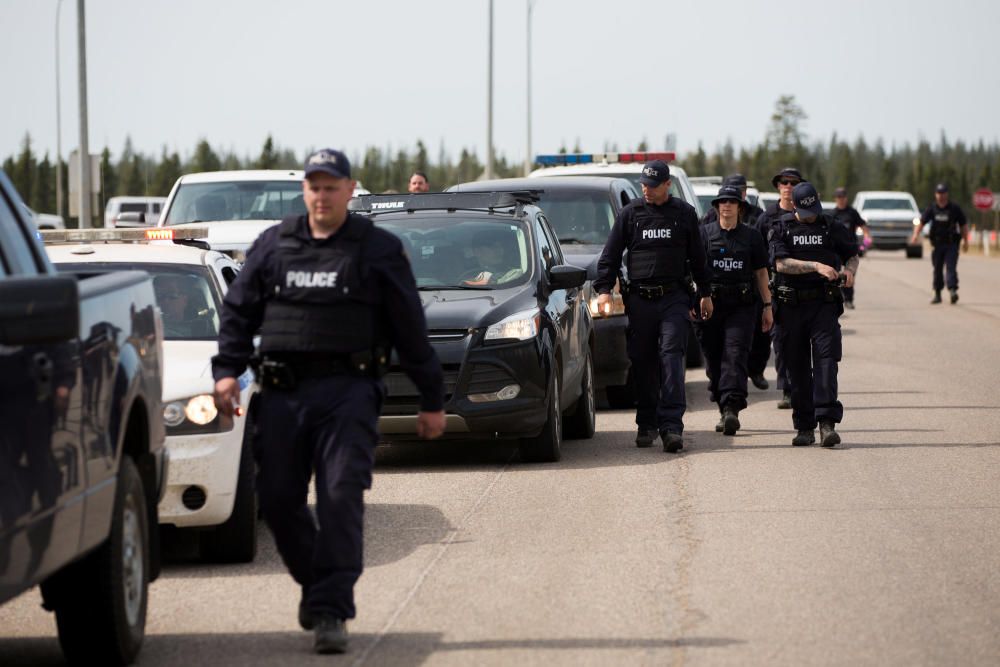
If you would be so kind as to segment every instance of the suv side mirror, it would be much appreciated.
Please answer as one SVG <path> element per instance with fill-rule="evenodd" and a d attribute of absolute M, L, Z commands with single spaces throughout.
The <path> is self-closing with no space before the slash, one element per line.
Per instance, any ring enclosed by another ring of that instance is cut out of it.
<path fill-rule="evenodd" d="M 77 338 L 80 324 L 78 282 L 73 276 L 43 276 L 27 278 L 9 278 L 0 280 L 0 343 L 8 345 L 19 345 L 63 342 Z"/>
<path fill-rule="evenodd" d="M 586 280 L 587 276 L 586 270 L 572 265 L 563 264 L 554 266 L 548 272 L 549 285 L 554 289 L 567 289 L 578 288 L 582 286 Z"/>

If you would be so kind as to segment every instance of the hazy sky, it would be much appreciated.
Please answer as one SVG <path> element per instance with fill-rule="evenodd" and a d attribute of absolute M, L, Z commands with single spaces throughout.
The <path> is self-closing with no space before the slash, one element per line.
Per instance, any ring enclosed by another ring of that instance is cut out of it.
<path fill-rule="evenodd" d="M 694 149 L 699 141 L 710 151 L 730 138 L 737 147 L 761 142 L 777 97 L 791 93 L 809 116 L 805 127 L 810 139 L 828 140 L 831 135 L 912 145 L 920 138 L 996 142 L 1000 136 L 1000 52 L 996 45 L 1000 6 L 996 0 L 795 2 L 535 0 L 533 14 L 533 152 L 555 152 L 563 143 L 597 151 L 610 141 L 624 150 L 647 138 L 652 148 L 661 148 L 668 132 L 676 134 L 681 154 Z M 280 146 L 303 153 L 310 147 L 337 146 L 354 155 L 368 145 L 412 148 L 422 138 L 434 158 L 442 144 L 454 156 L 465 146 L 485 155 L 486 133 L 488 0 L 359 1 L 309 0 L 91 0 L 86 6 L 90 144 L 93 153 L 107 145 L 117 157 L 128 135 L 139 151 L 158 154 L 163 146 L 187 156 L 202 137 L 218 149 L 255 156 L 269 132 Z M 38 153 L 56 152 L 55 72 L 56 0 L 0 0 L 0 75 L 4 101 L 0 106 L 0 159 L 16 152 L 27 131 Z M 526 0 L 495 0 L 494 145 L 514 163 L 523 160 L 526 148 Z M 76 0 L 63 0 L 61 12 L 62 145 L 65 156 L 78 142 Z"/>

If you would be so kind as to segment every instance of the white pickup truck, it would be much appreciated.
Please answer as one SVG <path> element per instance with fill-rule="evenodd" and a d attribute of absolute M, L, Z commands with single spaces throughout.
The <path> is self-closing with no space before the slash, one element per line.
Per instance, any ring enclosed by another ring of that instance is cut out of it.
<path fill-rule="evenodd" d="M 909 241 L 913 233 L 914 221 L 919 220 L 920 212 L 912 193 L 897 191 L 861 191 L 856 194 L 853 204 L 868 226 L 874 249 L 906 249 L 907 257 L 918 258 L 922 256 L 922 245 L 910 245 Z"/>

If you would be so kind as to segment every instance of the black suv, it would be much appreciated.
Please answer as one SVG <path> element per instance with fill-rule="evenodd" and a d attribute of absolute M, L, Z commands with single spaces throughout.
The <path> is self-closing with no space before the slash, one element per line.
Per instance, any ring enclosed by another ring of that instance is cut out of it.
<path fill-rule="evenodd" d="M 444 367 L 448 439 L 517 439 L 523 460 L 554 461 L 560 459 L 563 434 L 568 438 L 591 438 L 595 429 L 595 408 L 593 358 L 595 339 L 592 321 L 581 288 L 586 279 L 586 270 L 566 264 L 559 242 L 532 196 L 526 193 L 364 195 L 352 201 L 352 210 L 369 214 L 376 224 L 400 238 L 409 257 L 426 312 L 430 340 Z M 384 381 L 388 391 L 379 426 L 384 442 L 416 441 L 415 424 L 420 394 L 394 362 Z"/>
<path fill-rule="evenodd" d="M 598 389 L 604 389 L 610 408 L 627 408 L 635 404 L 629 372 L 630 362 L 627 354 L 625 333 L 627 324 L 624 301 L 616 284 L 612 296 L 612 311 L 609 316 L 600 317 L 597 308 L 597 294 L 592 292 L 591 283 L 597 276 L 597 263 L 618 213 L 633 199 L 642 196 L 628 179 L 602 176 L 562 176 L 543 178 L 515 178 L 463 183 L 449 188 L 452 192 L 513 191 L 527 191 L 532 192 L 564 248 L 568 262 L 587 268 L 588 281 L 584 288 L 586 300 L 595 323 L 598 354 L 595 359 L 596 385 Z M 691 335 L 688 347 L 688 367 L 701 366 L 700 349 Z"/>

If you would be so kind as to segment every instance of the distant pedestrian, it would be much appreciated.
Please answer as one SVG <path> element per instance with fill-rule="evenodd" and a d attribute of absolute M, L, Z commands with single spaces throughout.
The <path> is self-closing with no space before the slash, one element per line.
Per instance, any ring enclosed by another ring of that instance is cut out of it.
<path fill-rule="evenodd" d="M 413 193 L 421 193 L 429 191 L 429 182 L 425 173 L 420 171 L 415 171 L 411 176 L 408 183 L 408 192 Z"/>
<path fill-rule="evenodd" d="M 959 298 L 958 293 L 959 283 L 957 269 L 960 242 L 963 251 L 968 252 L 967 221 L 965 214 L 957 204 L 949 201 L 949 189 L 946 183 L 938 183 L 935 189 L 934 202 L 924 210 L 911 238 L 911 244 L 919 243 L 920 234 L 925 224 L 931 223 L 930 238 L 933 248 L 932 254 L 933 276 L 933 297 L 931 303 L 938 304 L 942 302 L 941 293 L 945 286 L 945 269 L 947 269 L 947 286 L 950 292 L 950 304 L 956 304 Z"/>
<path fill-rule="evenodd" d="M 834 193 L 835 207 L 830 214 L 834 221 L 844 226 L 848 231 L 852 239 L 857 239 L 857 230 L 861 230 L 866 244 L 871 242 L 870 233 L 864 219 L 860 216 L 859 212 L 847 203 L 847 190 L 842 187 L 837 187 Z M 845 300 L 844 304 L 846 309 L 854 309 L 854 295 L 855 287 L 847 287 L 842 288 Z"/>

